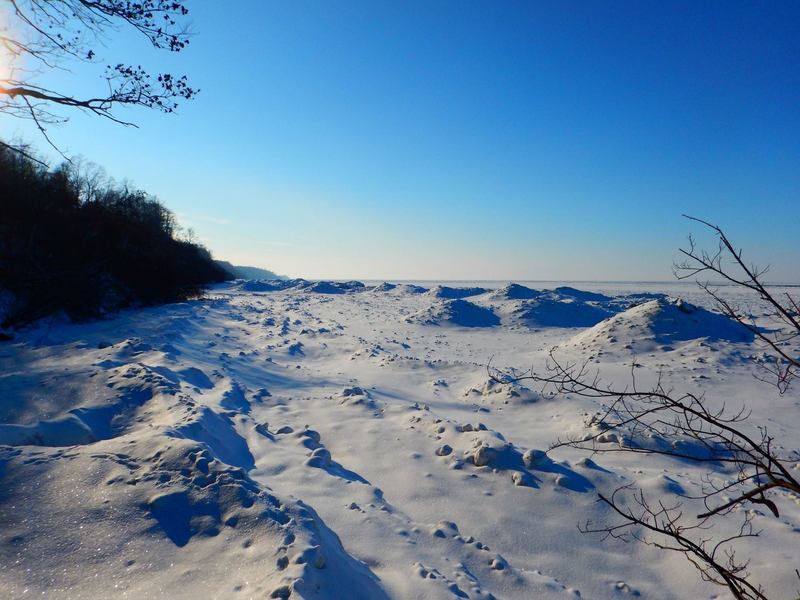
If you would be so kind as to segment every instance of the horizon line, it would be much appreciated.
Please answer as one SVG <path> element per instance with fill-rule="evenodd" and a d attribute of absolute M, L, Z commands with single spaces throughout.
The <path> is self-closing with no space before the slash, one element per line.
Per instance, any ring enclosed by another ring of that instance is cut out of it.
<path fill-rule="evenodd" d="M 335 282 L 349 282 L 354 281 L 363 282 L 410 283 L 535 283 L 595 283 L 618 284 L 698 284 L 697 280 L 682 280 L 678 279 L 664 280 L 639 280 L 635 279 L 627 280 L 554 279 L 480 279 L 458 279 L 386 278 L 311 278 L 283 276 L 290 280 L 301 279 L 316 282 L 328 281 Z M 765 282 L 764 285 L 775 287 L 800 287 L 800 281 L 796 282 L 775 281 L 773 282 Z M 737 285 L 730 282 L 720 281 L 707 281 L 710 285 L 729 286 Z"/>

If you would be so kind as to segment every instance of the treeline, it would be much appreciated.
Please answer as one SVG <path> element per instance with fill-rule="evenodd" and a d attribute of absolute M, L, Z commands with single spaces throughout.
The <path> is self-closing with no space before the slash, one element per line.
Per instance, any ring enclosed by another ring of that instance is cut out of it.
<path fill-rule="evenodd" d="M 52 313 L 63 312 L 76 319 L 92 318 L 123 307 L 184 300 L 200 292 L 205 284 L 230 279 L 232 275 L 214 261 L 206 248 L 180 236 L 174 215 L 154 197 L 140 190 L 117 184 L 102 175 L 100 171 L 67 164 L 50 170 L 32 158 L 0 145 L 0 326 L 6 327 L 26 323 Z"/>

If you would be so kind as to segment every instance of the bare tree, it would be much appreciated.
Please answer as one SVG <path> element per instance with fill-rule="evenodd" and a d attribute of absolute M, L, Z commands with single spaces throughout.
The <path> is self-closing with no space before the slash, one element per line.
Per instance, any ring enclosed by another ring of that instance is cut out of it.
<path fill-rule="evenodd" d="M 497 381 L 532 379 L 557 394 L 570 394 L 597 400 L 604 408 L 586 422 L 587 430 L 583 435 L 558 440 L 551 448 L 570 447 L 598 453 L 617 452 L 665 456 L 709 467 L 699 495 L 677 494 L 674 498 L 650 497 L 633 484 L 618 488 L 610 494 L 599 494 L 599 501 L 610 507 L 617 521 L 597 525 L 587 521 L 580 529 L 627 541 L 635 540 L 660 548 L 681 553 L 698 569 L 704 580 L 727 587 L 736 599 L 766 599 L 764 589 L 752 580 L 747 560 L 738 559 L 737 542 L 759 535 L 748 512 L 735 510 L 747 503 L 763 505 L 778 518 L 781 504 L 800 497 L 800 478 L 791 467 L 800 460 L 800 450 L 782 451 L 765 426 L 751 423 L 749 411 L 743 407 L 731 410 L 723 403 L 709 401 L 704 395 L 667 388 L 660 373 L 655 385 L 640 390 L 632 369 L 631 382 L 624 390 L 606 384 L 588 362 L 562 362 L 552 350 L 544 373 L 529 372 L 521 375 L 489 371 Z M 720 244 L 714 254 L 697 250 L 693 238 L 683 251 L 686 260 L 675 267 L 680 279 L 708 273 L 756 293 L 767 308 L 768 317 L 786 326 L 777 333 L 765 333 L 743 309 L 726 299 L 720 289 L 705 281 L 698 284 L 710 295 L 721 312 L 749 329 L 776 355 L 775 367 L 769 369 L 781 394 L 798 378 L 800 363 L 789 346 L 800 334 L 797 300 L 789 296 L 777 297 L 763 281 L 764 270 L 748 264 L 719 227 L 694 219 L 712 230 Z M 731 531 L 727 518 L 736 511 L 741 521 Z"/>
<path fill-rule="evenodd" d="M 800 374 L 800 359 L 790 353 L 789 349 L 794 341 L 800 338 L 800 306 L 797 299 L 787 294 L 780 298 L 771 293 L 763 279 L 769 268 L 761 268 L 744 260 L 741 248 L 737 250 L 721 228 L 702 220 L 684 215 L 688 218 L 712 230 L 718 239 L 718 247 L 713 253 L 697 249 L 694 239 L 690 236 L 688 248 L 679 250 L 687 259 L 676 265 L 674 271 L 678 279 L 695 278 L 700 275 L 715 275 L 727 283 L 753 291 L 765 305 L 768 317 L 783 326 L 770 333 L 757 326 L 754 321 L 743 308 L 730 302 L 720 293 L 720 289 L 708 282 L 698 281 L 698 285 L 713 299 L 719 311 L 746 327 L 775 353 L 777 361 L 774 368 L 767 367 L 781 393 L 786 392 L 790 385 Z"/>
<path fill-rule="evenodd" d="M 101 58 L 98 53 L 110 36 L 124 27 L 142 34 L 153 47 L 174 52 L 182 51 L 189 42 L 189 32 L 181 23 L 189 13 L 183 2 L 171 0 L 0 0 L 0 47 L 11 66 L 7 78 L 0 80 L 0 113 L 31 120 L 52 146 L 47 130 L 48 126 L 66 121 L 65 111 L 72 109 L 85 111 L 125 125 L 134 125 L 116 114 L 115 109 L 122 106 L 142 106 L 170 113 L 177 109 L 179 99 L 191 99 L 198 91 L 190 86 L 186 77 L 165 73 L 150 73 L 140 66 L 111 62 Z M 75 62 L 97 64 L 102 70 L 103 91 L 83 93 L 78 90 L 56 90 L 34 83 L 42 72 L 57 69 L 67 70 Z M 13 147 L 24 152 L 24 148 Z"/>

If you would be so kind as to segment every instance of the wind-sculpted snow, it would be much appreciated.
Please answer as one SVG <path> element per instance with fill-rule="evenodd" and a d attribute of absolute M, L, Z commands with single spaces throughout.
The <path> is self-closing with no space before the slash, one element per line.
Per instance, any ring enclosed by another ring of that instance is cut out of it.
<path fill-rule="evenodd" d="M 398 289 L 397 284 L 387 282 L 383 282 L 373 287 L 370 291 L 376 293 L 387 292 L 391 292 Z"/>
<path fill-rule="evenodd" d="M 567 300 L 548 295 L 523 301 L 515 305 L 509 313 L 510 317 L 530 327 L 561 327 L 566 328 L 589 327 L 603 320 L 613 314 L 609 309 L 578 300 Z"/>
<path fill-rule="evenodd" d="M 416 322 L 429 325 L 445 325 L 449 324 L 464 327 L 492 327 L 500 324 L 500 320 L 491 309 L 477 305 L 465 300 L 458 299 L 441 301 L 407 318 L 411 322 Z"/>
<path fill-rule="evenodd" d="M 460 287 L 436 286 L 425 293 L 433 298 L 444 299 L 461 299 L 486 293 L 487 289 L 480 287 Z"/>
<path fill-rule="evenodd" d="M 519 382 L 511 380 L 505 382 L 490 378 L 485 377 L 485 375 L 477 382 L 467 387 L 464 393 L 465 396 L 471 399 L 476 398 L 482 402 L 493 404 L 497 404 L 502 403 L 507 404 L 511 403 L 520 404 L 538 402 L 542 397 L 542 395 Z"/>
<path fill-rule="evenodd" d="M 519 284 L 511 283 L 503 287 L 492 291 L 488 293 L 488 296 L 493 299 L 504 300 L 523 300 L 535 298 L 544 294 L 545 292 L 529 288 Z"/>
<path fill-rule="evenodd" d="M 282 290 L 287 288 L 285 282 L 280 280 L 269 280 L 265 281 L 259 280 L 249 280 L 242 283 L 240 289 L 249 292 L 273 292 Z"/>
<path fill-rule="evenodd" d="M 616 348 L 639 352 L 650 352 L 656 349 L 671 349 L 675 345 L 704 339 L 707 343 L 753 343 L 754 333 L 739 323 L 721 314 L 685 302 L 679 299 L 655 299 L 635 306 L 573 337 L 571 343 L 575 345 L 612 351 Z"/>
<path fill-rule="evenodd" d="M 386 282 L 383 282 L 375 286 L 369 291 L 376 293 L 389 293 L 395 295 L 418 294 L 423 294 L 429 291 L 428 288 L 412 284 L 398 284 Z"/>
<path fill-rule="evenodd" d="M 363 291 L 365 288 L 364 284 L 356 281 L 344 282 L 335 282 L 319 281 L 303 287 L 301 291 L 322 294 L 342 294 L 355 291 Z"/>
<path fill-rule="evenodd" d="M 604 294 L 580 290 L 567 286 L 555 287 L 555 293 L 561 296 L 584 302 L 588 302 L 605 303 L 613 301 L 613 298 Z"/>
<path fill-rule="evenodd" d="M 744 403 L 785 442 L 797 444 L 798 421 L 792 399 L 754 392 L 759 367 L 746 357 L 763 355 L 748 332 L 708 309 L 664 299 L 677 290 L 581 289 L 557 285 L 539 290 L 513 283 L 493 291 L 477 286 L 428 288 L 389 282 L 368 288 L 357 282 L 239 281 L 216 286 L 204 300 L 130 311 L 94 324 L 39 323 L 0 346 L 0 597 L 104 598 L 517 599 L 644 597 L 670 600 L 711 597 L 720 590 L 705 586 L 686 565 L 640 545 L 605 543 L 580 533 L 577 524 L 613 518 L 595 494 L 635 482 L 649 493 L 691 496 L 709 473 L 691 462 L 650 456 L 645 462 L 614 452 L 621 444 L 658 450 L 668 441 L 627 429 L 605 430 L 593 420 L 604 408 L 592 399 L 554 394 L 539 383 L 513 376 L 545 371 L 550 349 L 567 362 L 602 370 L 602 380 L 625 386 L 634 370 L 639 386 L 649 385 L 661 371 L 665 385 L 684 386 L 731 403 Z M 780 522 L 752 513 L 770 548 L 789 549 L 800 543 L 800 504 L 781 513 Z M 769 573 L 778 597 L 790 597 L 797 583 L 773 566 L 773 555 L 757 552 L 751 567 Z M 559 438 L 595 435 L 598 448 L 612 452 L 592 456 L 551 445 Z M 709 476 L 724 480 L 737 476 L 714 463 Z M 704 450 L 686 443 L 686 456 Z"/>
<path fill-rule="evenodd" d="M 270 279 L 268 280 L 245 280 L 240 283 L 239 288 L 244 291 L 249 292 L 275 292 L 310 285 L 310 282 L 300 279 L 278 280 Z"/>
<path fill-rule="evenodd" d="M 302 279 L 293 279 L 289 280 L 245 280 L 238 284 L 239 289 L 248 292 L 258 292 L 271 293 L 292 290 L 306 293 L 325 294 L 342 294 L 350 292 L 359 292 L 367 289 L 363 283 L 356 281 L 341 282 L 337 281 L 309 281 Z"/>
<path fill-rule="evenodd" d="M 558 287 L 554 289 L 535 290 L 518 284 L 511 284 L 487 293 L 480 297 L 480 302 L 498 312 L 507 324 L 533 328 L 583 328 L 590 327 L 613 315 L 652 298 L 663 298 L 663 294 L 633 294 L 614 297 L 598 293 L 581 291 L 571 287 Z"/>
<path fill-rule="evenodd" d="M 86 444 L 114 437 L 132 425 L 133 417 L 137 409 L 153 398 L 154 394 L 175 394 L 177 390 L 176 386 L 156 371 L 143 365 L 131 365 L 123 369 L 118 369 L 115 375 L 108 379 L 109 397 L 106 401 L 91 403 L 68 411 L 65 415 L 31 424 L 0 424 L 0 444 L 15 446 L 29 445 L 44 446 L 70 446 Z"/>

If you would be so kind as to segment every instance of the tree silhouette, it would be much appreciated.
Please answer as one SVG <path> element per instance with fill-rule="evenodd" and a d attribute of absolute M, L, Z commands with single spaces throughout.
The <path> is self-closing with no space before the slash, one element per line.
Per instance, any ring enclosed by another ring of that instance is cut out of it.
<path fill-rule="evenodd" d="M 51 314 L 64 313 L 76 319 L 96 318 L 121 308 L 184 300 L 200 294 L 206 284 L 230 279 L 232 275 L 214 261 L 208 250 L 198 243 L 182 236 L 174 215 L 158 199 L 143 191 L 125 184 L 116 184 L 95 167 L 74 163 L 48 169 L 19 153 L 0 147 L 0 310 L 0 328 L 20 326 Z"/>

